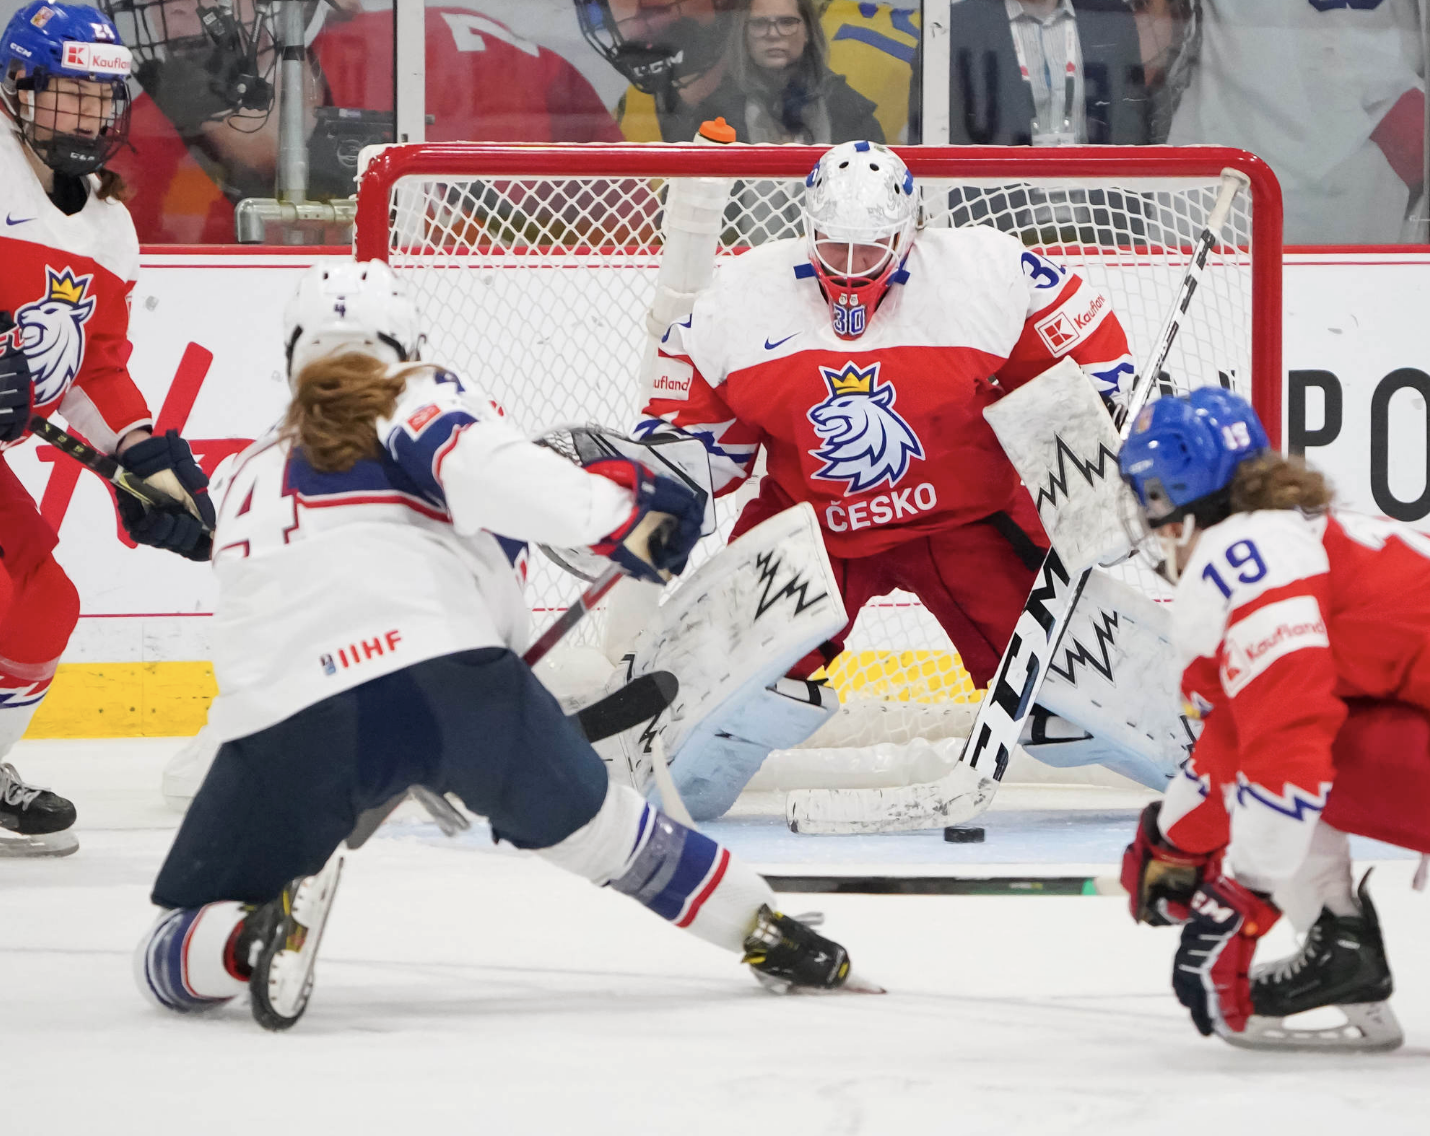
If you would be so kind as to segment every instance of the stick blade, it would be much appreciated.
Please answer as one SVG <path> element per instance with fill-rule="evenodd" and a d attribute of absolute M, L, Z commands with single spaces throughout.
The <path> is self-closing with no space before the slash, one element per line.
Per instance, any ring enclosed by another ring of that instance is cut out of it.
<path fill-rule="evenodd" d="M 915 831 L 962 823 L 981 814 L 991 804 L 999 783 L 961 763 L 939 780 L 924 784 L 892 788 L 794 790 L 787 795 L 786 820 L 791 831 L 804 834 L 831 835 Z"/>
<path fill-rule="evenodd" d="M 639 676 L 619 689 L 574 714 L 575 723 L 589 741 L 598 741 L 626 731 L 654 718 L 666 709 L 678 694 L 679 682 L 671 672 L 659 671 Z"/>

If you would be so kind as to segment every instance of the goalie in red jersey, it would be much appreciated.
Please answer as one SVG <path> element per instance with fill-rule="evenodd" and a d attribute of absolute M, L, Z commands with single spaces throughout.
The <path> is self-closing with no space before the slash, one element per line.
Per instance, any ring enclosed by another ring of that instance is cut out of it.
<path fill-rule="evenodd" d="M 152 512 L 126 496 L 119 501 L 121 519 L 132 540 L 206 561 L 214 515 L 206 493 L 207 479 L 176 432 L 153 438 L 150 411 L 128 373 L 128 305 L 138 266 L 138 246 L 119 180 L 104 168 L 127 136 L 129 55 L 112 23 L 93 7 L 40 2 L 21 7 L 6 26 L 0 48 L 0 210 L 7 220 L 1 237 L 6 267 L 0 285 L 0 452 L 26 439 L 30 415 L 58 412 L 93 445 L 188 506 L 184 512 Z M 53 793 L 24 784 L 4 758 L 23 734 L 50 685 L 79 614 L 78 592 L 52 554 L 59 538 L 0 455 L 0 855 L 56 855 L 74 851 L 74 807 Z"/>
<path fill-rule="evenodd" d="M 1148 806 L 1124 860 L 1123 877 L 1138 921 L 1185 924 L 1172 985 L 1200 1031 L 1252 1046 L 1391 1048 L 1402 1038 L 1387 1005 L 1392 983 L 1376 913 L 1364 887 L 1352 892 L 1349 832 L 1430 854 L 1430 537 L 1404 525 L 1336 508 L 1321 474 L 1271 451 L 1256 412 L 1238 395 L 1212 388 L 1158 401 L 1142 412 L 1120 455 L 1121 469 L 1177 571 L 1173 619 L 1185 698 L 1205 722 L 1195 748 L 1163 800 Z M 1280 963 L 1250 969 L 1256 944 L 1284 912 L 1306 936 L 1301 951 Z M 1280 1019 L 1329 1004 L 1342 1007 L 1348 1022 L 1323 1029 L 1288 1028 Z"/>
<path fill-rule="evenodd" d="M 912 175 L 899 157 L 881 145 L 860 140 L 835 146 L 822 157 L 806 180 L 803 207 L 805 237 L 770 242 L 724 264 L 687 319 L 670 327 L 662 343 L 643 435 L 679 431 L 702 439 L 709 453 L 715 494 L 731 493 L 749 475 L 762 448 L 768 465 L 758 497 L 743 509 L 731 538 L 801 501 L 813 505 L 851 623 L 797 664 L 790 674 L 804 678 L 837 656 L 861 606 L 898 588 L 914 593 L 945 628 L 975 683 L 985 687 L 995 671 L 1047 549 L 1034 506 L 981 411 L 1065 357 L 1075 360 L 1104 399 L 1112 403 L 1134 375 L 1127 340 L 1107 297 L 1076 274 L 992 227 L 917 230 L 918 199 Z"/>

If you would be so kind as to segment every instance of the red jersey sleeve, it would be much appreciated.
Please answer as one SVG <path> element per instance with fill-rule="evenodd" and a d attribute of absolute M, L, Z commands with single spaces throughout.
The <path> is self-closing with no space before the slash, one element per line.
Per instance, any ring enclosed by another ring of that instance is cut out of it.
<path fill-rule="evenodd" d="M 750 473 L 763 438 L 762 430 L 741 422 L 720 396 L 718 389 L 702 376 L 689 354 L 686 339 L 691 326 L 691 318 L 671 326 L 661 343 L 652 385 L 653 396 L 644 409 L 645 419 L 637 426 L 637 434 L 642 437 L 670 427 L 701 440 L 709 454 L 713 490 L 717 496 L 732 492 Z"/>
<path fill-rule="evenodd" d="M 152 426 L 152 418 L 144 398 L 126 369 L 132 349 L 128 336 L 129 301 L 134 282 L 127 281 L 109 298 L 109 302 L 97 308 L 89 324 L 82 363 L 72 384 L 59 403 L 59 413 L 100 450 L 111 454 L 123 436 L 133 429 Z"/>
<path fill-rule="evenodd" d="M 1177 605 L 1189 598 L 1187 609 L 1176 612 L 1179 645 L 1189 620 L 1202 622 L 1203 643 L 1184 671 L 1184 687 L 1193 703 L 1212 707 L 1203 736 L 1210 749 L 1204 757 L 1200 738 L 1194 753 L 1198 768 L 1227 784 L 1232 838 L 1227 860 L 1234 873 L 1249 886 L 1266 890 L 1293 874 L 1304 856 L 1333 779 L 1331 748 L 1347 712 L 1336 692 L 1338 678 L 1325 618 L 1330 609 L 1329 562 L 1313 521 L 1291 511 L 1239 514 L 1204 532 L 1178 591 Z"/>
<path fill-rule="evenodd" d="M 1069 355 L 1080 365 L 1105 401 L 1126 390 L 1136 373 L 1124 330 L 1113 311 L 1109 297 L 1075 272 L 1032 251 L 1022 249 L 1019 261 L 1024 288 L 1014 299 L 1026 297 L 1025 320 L 1021 336 L 996 376 L 1007 389 L 1015 389 Z"/>

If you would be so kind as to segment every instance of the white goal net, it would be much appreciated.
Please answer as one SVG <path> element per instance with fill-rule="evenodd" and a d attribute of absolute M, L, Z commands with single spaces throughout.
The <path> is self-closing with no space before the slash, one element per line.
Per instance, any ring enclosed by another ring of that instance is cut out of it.
<path fill-rule="evenodd" d="M 660 257 L 663 198 L 672 177 L 732 178 L 718 246 L 723 258 L 764 242 L 801 236 L 799 195 L 819 148 L 734 146 L 526 146 L 446 144 L 387 147 L 370 164 L 360 183 L 357 253 L 385 259 L 406 279 L 424 308 L 429 334 L 428 358 L 466 374 L 488 390 L 518 425 L 533 435 L 555 425 L 590 421 L 628 430 L 641 416 L 639 375 Z M 1247 154 L 1211 148 L 983 149 L 924 147 L 899 150 L 917 179 L 924 227 L 988 224 L 1015 234 L 1029 247 L 1077 270 L 1109 295 L 1140 366 L 1151 351 L 1211 206 L 1223 167 L 1237 166 L 1253 177 L 1253 188 L 1239 196 L 1165 369 L 1165 383 L 1179 390 L 1221 382 L 1253 398 L 1273 431 L 1279 430 L 1280 203 L 1264 166 Z M 916 722 L 930 707 L 979 697 L 947 636 L 913 596 L 895 592 L 866 606 L 829 677 L 844 698 L 889 702 L 879 728 L 889 740 L 929 731 Z M 566 607 L 582 585 L 538 556 L 533 561 L 530 596 L 539 618 Z M 722 540 L 751 489 L 719 502 Z M 583 642 L 599 641 L 599 619 L 581 631 Z"/>

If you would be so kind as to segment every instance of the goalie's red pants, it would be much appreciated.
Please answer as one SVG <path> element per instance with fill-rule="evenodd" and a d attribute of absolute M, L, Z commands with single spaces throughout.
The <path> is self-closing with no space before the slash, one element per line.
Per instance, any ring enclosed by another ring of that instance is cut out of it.
<path fill-rule="evenodd" d="M 829 557 L 851 621 L 840 632 L 798 662 L 788 673 L 802 679 L 833 660 L 839 654 L 860 610 L 869 600 L 900 589 L 915 594 L 950 636 L 964 666 L 979 687 L 986 687 L 993 677 L 1047 550 L 1047 542 L 1031 500 L 1023 493 L 1012 511 L 918 537 L 877 554 L 859 558 Z M 744 508 L 732 531 L 731 540 L 795 503 L 768 477 L 762 482 L 760 494 Z"/>
<path fill-rule="evenodd" d="M 79 616 L 78 592 L 52 554 L 59 540 L 53 528 L 40 516 L 35 502 L 0 456 L 0 710 L 23 711 L 28 716 L 46 693 Z M 0 722 L 0 741 L 11 733 Z"/>

